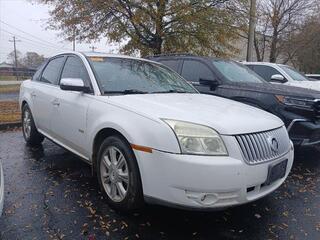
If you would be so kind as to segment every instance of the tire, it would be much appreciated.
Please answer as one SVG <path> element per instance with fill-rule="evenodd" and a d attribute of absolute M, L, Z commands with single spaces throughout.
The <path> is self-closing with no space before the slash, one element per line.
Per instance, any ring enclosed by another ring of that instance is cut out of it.
<path fill-rule="evenodd" d="M 24 138 L 27 144 L 31 146 L 37 146 L 41 144 L 44 139 L 43 135 L 39 133 L 35 125 L 33 117 L 30 109 L 27 104 L 25 104 L 22 109 L 22 130 Z"/>
<path fill-rule="evenodd" d="M 96 169 L 97 167 L 97 175 L 99 184 L 109 206 L 116 210 L 127 212 L 141 208 L 143 204 L 143 193 L 139 170 L 135 156 L 129 144 L 121 136 L 110 136 L 104 140 L 99 149 Z"/>

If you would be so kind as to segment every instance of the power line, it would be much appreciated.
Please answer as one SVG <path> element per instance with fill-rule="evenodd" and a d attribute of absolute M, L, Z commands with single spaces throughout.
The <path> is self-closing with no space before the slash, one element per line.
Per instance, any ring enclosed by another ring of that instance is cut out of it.
<path fill-rule="evenodd" d="M 42 42 L 46 42 L 46 43 L 56 47 L 60 47 L 50 42 L 40 38 L 22 30 L 16 27 L 1 20 L 0 21 L 0 22 L 12 28 L 16 29 L 16 30 L 21 32 L 32 37 L 41 41 Z"/>
<path fill-rule="evenodd" d="M 13 33 L 4 29 L 1 29 L 1 31 L 8 33 L 14 36 L 17 36 L 21 38 L 31 42 L 35 44 L 35 43 L 43 45 L 43 46 L 52 48 L 60 50 L 64 48 L 59 47 L 55 47 L 42 42 L 36 41 L 32 39 L 27 38 L 23 36 L 16 34 Z"/>
<path fill-rule="evenodd" d="M 48 46 L 46 45 L 42 45 L 41 43 L 35 42 L 33 41 L 35 40 L 23 39 L 24 41 L 21 42 L 22 46 L 24 44 L 26 44 L 39 48 L 48 50 Z M 2 34 L 8 34 L 6 35 L 11 37 L 10 38 L 16 34 L 10 33 L 12 32 L 8 33 L 7 32 L 9 31 L 3 30 Z M 50 46 L 50 48 L 57 50 L 61 50 L 56 48 Z M 21 37 L 20 34 L 19 37 Z M 4 32 L 4 31 L 6 31 L 6 32 Z"/>

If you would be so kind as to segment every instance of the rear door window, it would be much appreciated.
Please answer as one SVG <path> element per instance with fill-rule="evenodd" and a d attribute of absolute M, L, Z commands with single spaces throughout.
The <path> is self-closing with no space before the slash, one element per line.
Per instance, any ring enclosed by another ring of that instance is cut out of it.
<path fill-rule="evenodd" d="M 49 61 L 42 74 L 41 79 L 40 81 L 42 82 L 51 84 L 56 85 L 58 84 L 60 74 L 63 62 L 64 62 L 64 57 L 58 57 Z"/>
<path fill-rule="evenodd" d="M 213 80 L 214 78 L 214 76 L 208 66 L 201 62 L 193 60 L 185 60 L 183 64 L 182 72 L 181 75 L 187 80 L 193 82 L 199 82 L 199 79 L 208 80 Z"/>

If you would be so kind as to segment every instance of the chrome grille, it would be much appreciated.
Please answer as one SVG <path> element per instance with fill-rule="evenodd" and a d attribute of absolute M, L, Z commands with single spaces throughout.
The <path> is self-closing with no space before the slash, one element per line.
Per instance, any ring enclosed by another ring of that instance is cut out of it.
<path fill-rule="evenodd" d="M 263 162 L 269 161 L 280 157 L 289 151 L 290 147 L 290 142 L 287 131 L 285 127 L 282 127 L 277 129 L 269 131 L 248 134 L 238 135 L 235 136 L 239 144 L 244 158 L 247 163 L 252 164 L 257 164 Z"/>

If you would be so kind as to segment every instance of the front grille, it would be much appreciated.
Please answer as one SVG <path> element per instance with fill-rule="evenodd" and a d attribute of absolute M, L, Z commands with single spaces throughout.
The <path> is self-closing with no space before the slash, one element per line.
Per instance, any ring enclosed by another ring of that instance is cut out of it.
<path fill-rule="evenodd" d="M 282 156 L 289 151 L 290 147 L 290 142 L 287 131 L 285 127 L 282 127 L 277 129 L 269 131 L 247 134 L 237 135 L 235 136 L 240 146 L 243 156 L 245 160 L 248 164 L 256 164 L 272 160 Z"/>

